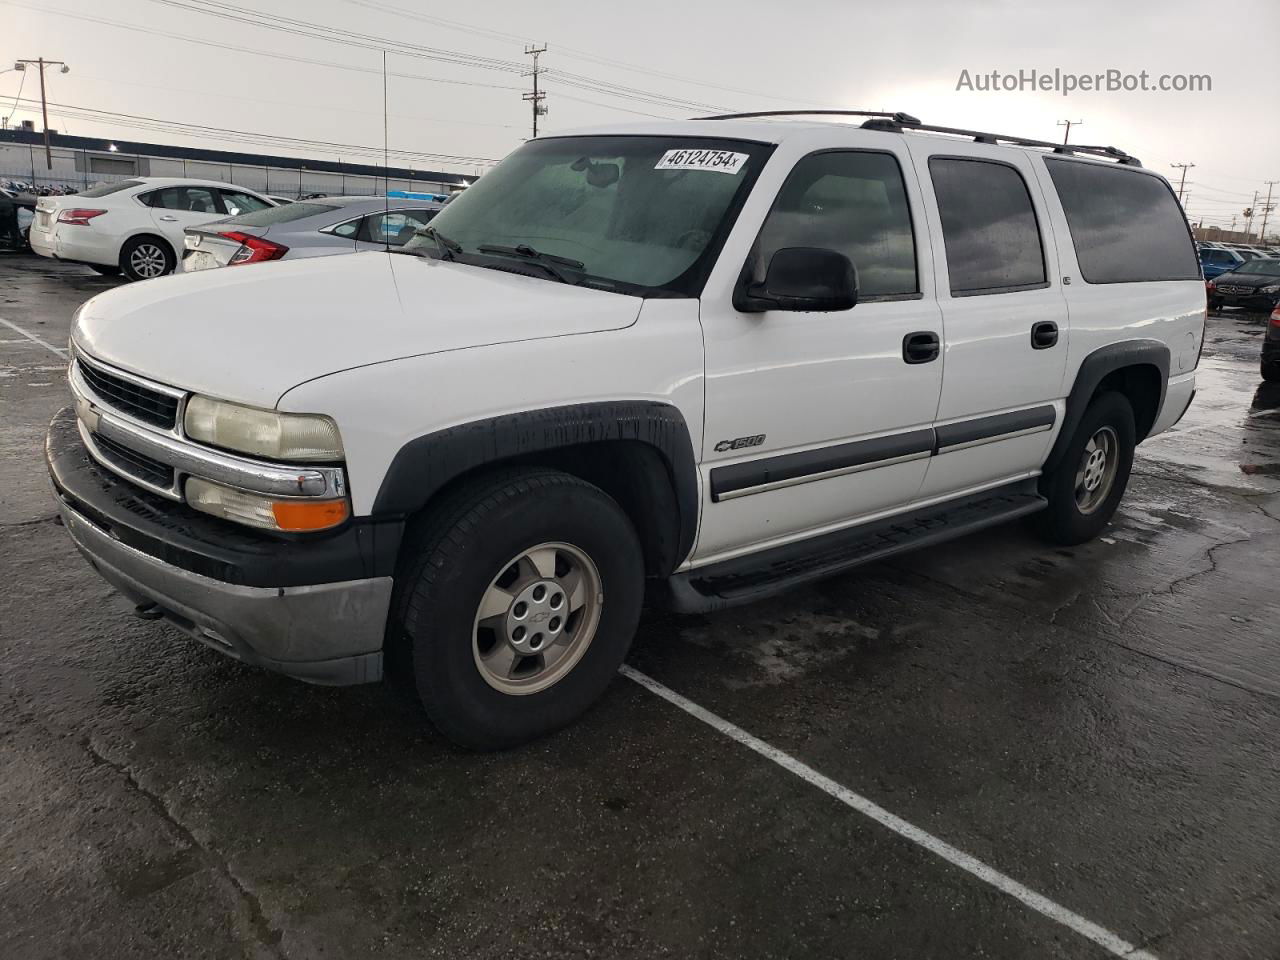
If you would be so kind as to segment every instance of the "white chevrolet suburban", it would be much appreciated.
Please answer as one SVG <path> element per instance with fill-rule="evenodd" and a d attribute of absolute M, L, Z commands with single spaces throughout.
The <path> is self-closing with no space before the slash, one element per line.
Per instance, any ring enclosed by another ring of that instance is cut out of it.
<path fill-rule="evenodd" d="M 1192 400 L 1207 305 L 1197 252 L 1168 182 L 1116 148 L 1070 146 L 926 125 L 904 114 L 859 114 L 862 124 L 753 115 L 658 123 L 538 138 L 522 146 L 397 250 L 212 271 L 115 289 L 87 301 L 73 322 L 69 376 L 74 403 L 51 423 L 46 455 L 65 528 L 91 564 L 147 617 L 164 619 L 223 653 L 315 683 L 350 684 L 399 676 L 447 736 L 478 749 L 512 745 L 567 724 L 603 692 L 627 654 L 645 596 L 681 611 L 712 610 L 1027 514 L 1057 543 L 1080 543 L 1103 530 L 1124 492 L 1136 444 L 1174 425 Z"/>

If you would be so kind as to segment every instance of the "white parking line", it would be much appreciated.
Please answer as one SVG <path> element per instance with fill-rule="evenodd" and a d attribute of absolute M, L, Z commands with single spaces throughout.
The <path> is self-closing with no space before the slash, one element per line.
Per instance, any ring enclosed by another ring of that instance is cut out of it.
<path fill-rule="evenodd" d="M 41 346 L 59 356 L 64 360 L 68 358 L 66 350 L 52 345 L 43 339 L 25 330 L 14 323 L 4 318 L 0 318 L 0 323 L 27 339 Z"/>
<path fill-rule="evenodd" d="M 1019 901 L 1031 909 L 1072 930 L 1116 956 L 1136 960 L 1156 960 L 1155 956 L 1018 882 L 1005 874 L 893 814 L 871 801 L 834 781 L 779 749 L 763 741 L 666 687 L 659 682 L 627 665 L 620 668 L 622 674 L 710 727 L 778 765 L 883 826 Z"/>

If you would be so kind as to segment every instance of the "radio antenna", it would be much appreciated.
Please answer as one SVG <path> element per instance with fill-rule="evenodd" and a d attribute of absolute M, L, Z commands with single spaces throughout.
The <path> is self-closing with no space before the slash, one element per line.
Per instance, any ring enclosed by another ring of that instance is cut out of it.
<path fill-rule="evenodd" d="M 381 229 L 383 234 L 386 251 L 390 253 L 390 244 L 387 232 L 389 216 L 389 142 L 387 54 L 385 48 L 382 52 L 383 96 L 384 134 L 384 218 Z"/>

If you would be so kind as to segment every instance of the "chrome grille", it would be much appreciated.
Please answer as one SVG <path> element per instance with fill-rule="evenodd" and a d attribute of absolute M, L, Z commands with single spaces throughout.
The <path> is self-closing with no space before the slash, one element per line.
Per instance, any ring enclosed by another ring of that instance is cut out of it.
<path fill-rule="evenodd" d="M 178 398 L 153 390 L 96 366 L 82 357 L 77 357 L 76 362 L 85 384 L 101 399 L 111 407 L 140 421 L 168 430 L 175 429 L 179 402 Z"/>

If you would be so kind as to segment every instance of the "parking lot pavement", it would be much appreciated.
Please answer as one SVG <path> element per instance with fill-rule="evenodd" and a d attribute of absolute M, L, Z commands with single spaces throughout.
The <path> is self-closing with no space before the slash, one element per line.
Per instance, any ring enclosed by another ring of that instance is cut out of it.
<path fill-rule="evenodd" d="M 1104 539 L 1070 550 L 1048 548 L 1013 526 L 838 577 L 773 601 L 700 618 L 647 617 L 629 663 L 677 703 L 621 676 L 599 706 L 564 734 L 503 755 L 458 753 L 381 687 L 321 690 L 240 666 L 158 624 L 134 620 L 54 523 L 39 449 L 44 425 L 66 399 L 59 356 L 74 308 L 112 283 L 65 264 L 7 256 L 0 270 L 0 638 L 0 957 L 131 957 L 1084 957 L 1273 958 L 1280 954 L 1280 762 L 1280 657 L 1273 644 L 1280 607 L 1270 586 L 1280 553 L 1280 391 L 1258 386 L 1259 318 L 1213 316 L 1195 404 L 1175 430 L 1141 447 L 1129 493 Z"/>

